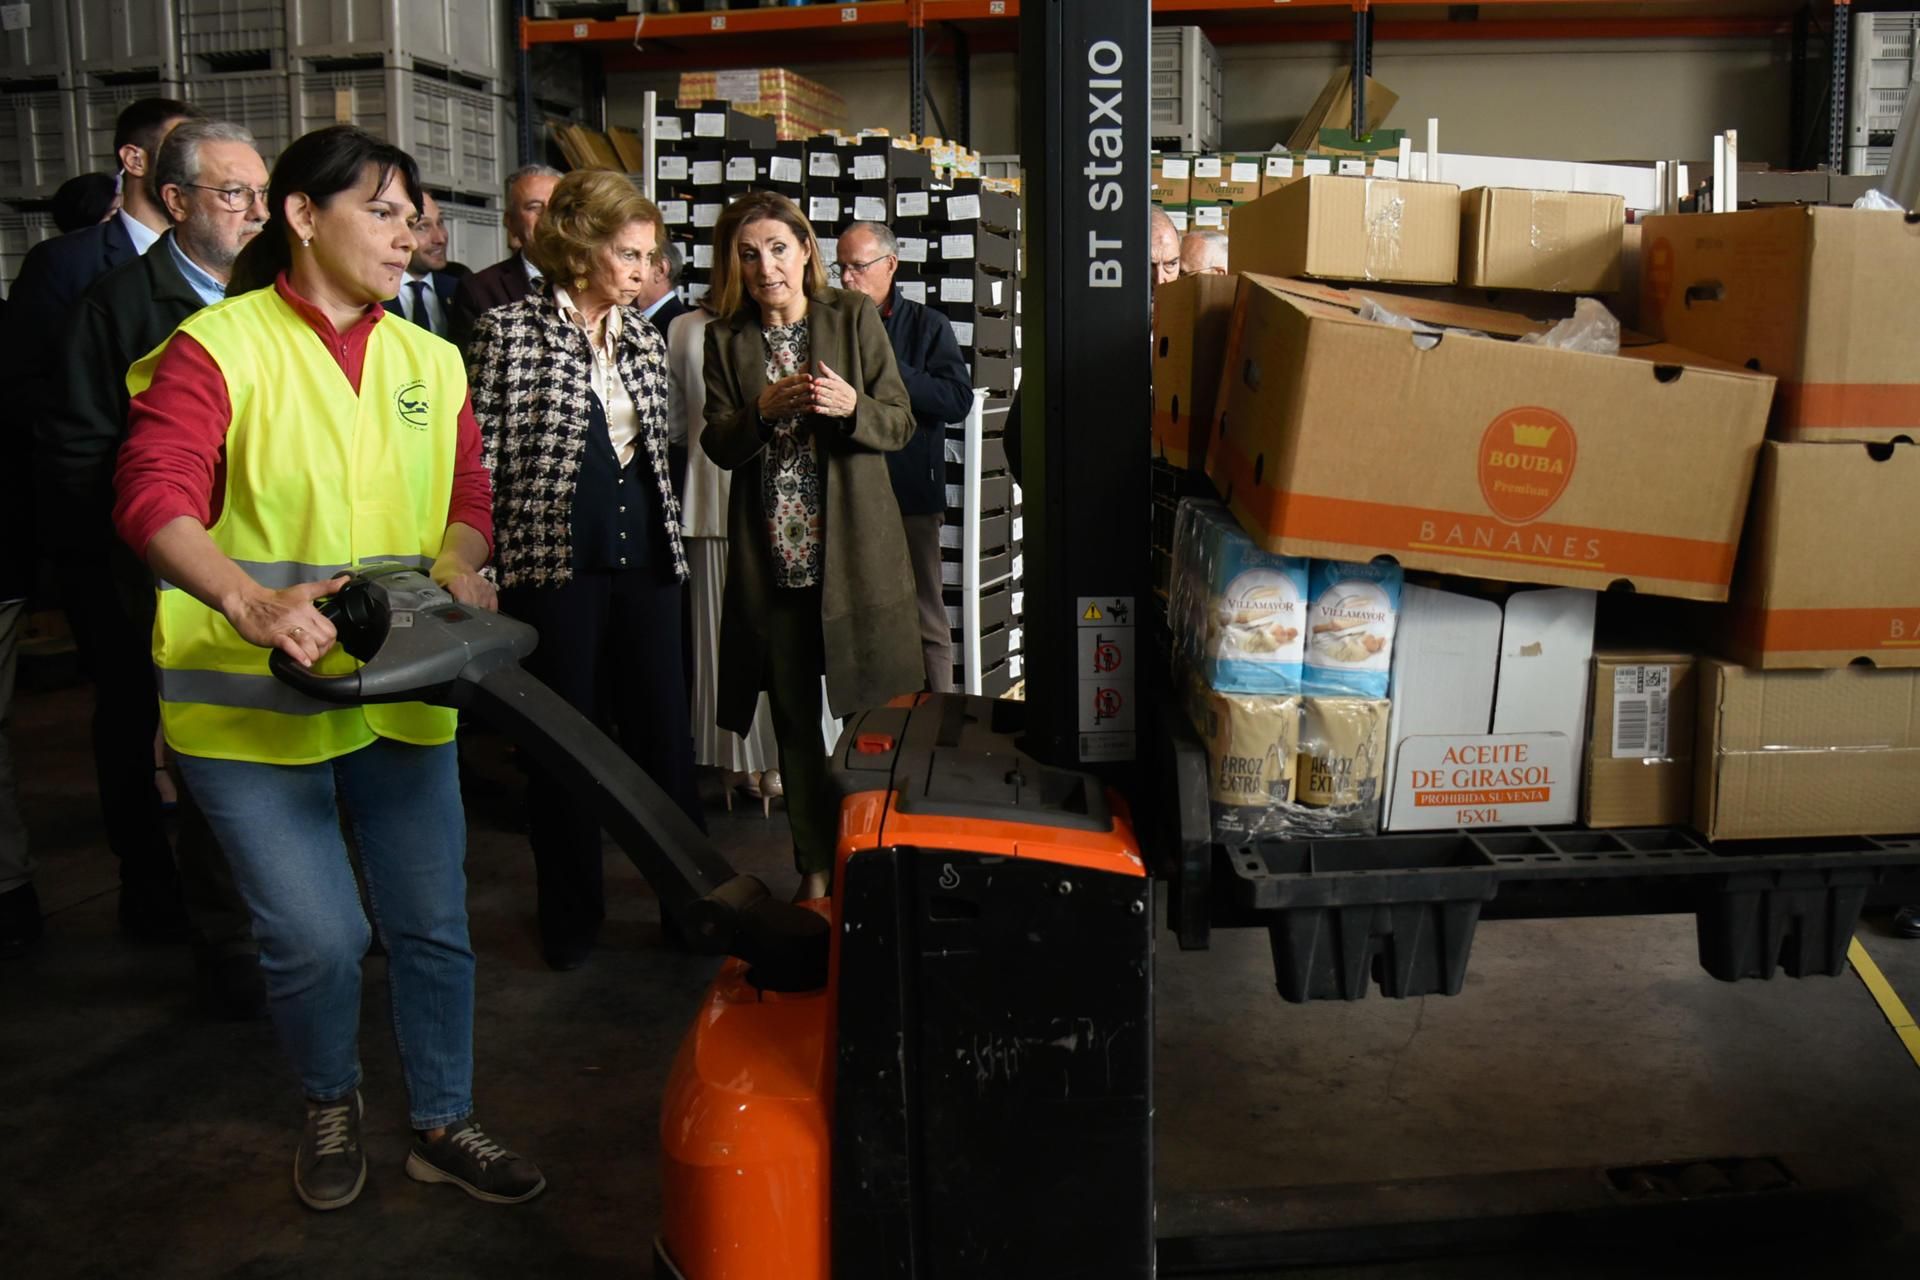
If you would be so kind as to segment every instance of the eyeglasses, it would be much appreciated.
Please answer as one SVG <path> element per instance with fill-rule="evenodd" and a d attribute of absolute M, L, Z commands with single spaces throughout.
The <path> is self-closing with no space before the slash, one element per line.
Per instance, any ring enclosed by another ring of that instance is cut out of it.
<path fill-rule="evenodd" d="M 186 183 L 181 186 L 212 192 L 218 196 L 229 211 L 247 211 L 255 202 L 266 203 L 269 196 L 269 189 L 246 186 L 223 188 L 194 183 Z"/>
<path fill-rule="evenodd" d="M 851 263 L 837 264 L 840 275 L 844 277 L 863 273 L 886 259 L 894 257 L 894 254 L 882 254 L 863 263 Z"/>

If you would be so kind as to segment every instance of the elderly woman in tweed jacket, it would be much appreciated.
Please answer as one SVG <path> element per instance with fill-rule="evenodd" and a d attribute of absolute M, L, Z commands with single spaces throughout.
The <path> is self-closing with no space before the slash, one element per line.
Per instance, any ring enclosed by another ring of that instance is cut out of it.
<path fill-rule="evenodd" d="M 536 625 L 542 638 L 527 667 L 619 740 L 638 765 L 704 829 L 697 788 L 680 631 L 682 585 L 688 577 L 678 503 L 669 480 L 666 347 L 655 328 L 630 306 L 660 251 L 663 227 L 659 210 L 618 173 L 592 170 L 570 173 L 555 187 L 526 252 L 545 277 L 528 298 L 482 315 L 468 351 L 472 400 L 494 486 L 497 569 L 503 610 Z M 544 958 L 555 969 L 574 969 L 589 955 L 605 914 L 599 827 L 544 771 L 531 765 L 527 816 L 537 875 Z"/>

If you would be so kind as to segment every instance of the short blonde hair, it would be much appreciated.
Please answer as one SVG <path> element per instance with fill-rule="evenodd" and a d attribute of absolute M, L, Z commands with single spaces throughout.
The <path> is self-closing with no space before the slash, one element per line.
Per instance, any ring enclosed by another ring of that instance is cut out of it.
<path fill-rule="evenodd" d="M 664 220 L 658 207 L 643 195 L 628 177 L 610 170 L 590 169 L 569 172 L 557 183 L 535 227 L 532 240 L 524 252 L 545 277 L 557 283 L 571 282 L 589 275 L 595 253 L 632 222 L 646 222 L 655 228 L 657 251 L 664 236 Z"/>
<path fill-rule="evenodd" d="M 754 191 L 740 197 L 724 210 L 714 228 L 714 250 L 708 296 L 717 315 L 727 319 L 736 315 L 753 302 L 744 287 L 738 249 L 738 235 L 745 225 L 769 219 L 784 224 L 807 250 L 810 258 L 805 277 L 805 293 L 810 297 L 823 297 L 830 288 L 818 241 L 808 219 L 791 199 L 776 192 Z"/>

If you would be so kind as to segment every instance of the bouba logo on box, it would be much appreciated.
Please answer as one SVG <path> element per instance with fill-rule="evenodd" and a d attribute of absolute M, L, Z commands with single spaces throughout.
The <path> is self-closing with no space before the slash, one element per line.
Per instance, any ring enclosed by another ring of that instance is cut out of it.
<path fill-rule="evenodd" d="M 1511 408 L 1494 419 L 1485 432 L 1480 445 L 1479 476 L 1484 499 L 1493 513 L 1509 523 L 1527 523 L 1543 515 L 1562 495 L 1571 479 L 1577 456 L 1577 445 L 1571 425 L 1555 411 L 1534 407 Z"/>

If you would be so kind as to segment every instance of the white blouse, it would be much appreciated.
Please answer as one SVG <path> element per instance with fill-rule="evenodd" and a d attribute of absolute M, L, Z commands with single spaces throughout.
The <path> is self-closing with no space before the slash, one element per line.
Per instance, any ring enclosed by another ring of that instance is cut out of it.
<path fill-rule="evenodd" d="M 633 459 L 639 432 L 637 410 L 619 372 L 616 355 L 621 326 L 625 321 L 622 308 L 614 306 L 607 315 L 603 342 L 596 347 L 584 317 L 565 289 L 556 287 L 554 297 L 563 314 L 586 334 L 592 358 L 590 384 L 606 415 L 610 438 L 619 464 L 623 469 Z"/>

